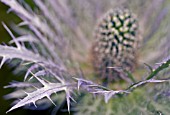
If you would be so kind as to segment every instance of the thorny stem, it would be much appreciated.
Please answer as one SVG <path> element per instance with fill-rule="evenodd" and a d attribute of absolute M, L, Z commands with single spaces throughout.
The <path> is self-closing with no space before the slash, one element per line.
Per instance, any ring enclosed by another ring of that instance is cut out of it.
<path fill-rule="evenodd" d="M 101 85 L 88 85 L 92 87 L 97 87 L 102 89 L 105 90 L 110 91 L 110 89 Z"/>
<path fill-rule="evenodd" d="M 126 91 L 131 92 L 138 87 L 148 83 L 158 83 L 165 82 L 170 80 L 170 78 L 168 79 L 156 80 L 152 79 L 138 82 L 132 85 L 126 89 Z"/>
<path fill-rule="evenodd" d="M 158 67 L 154 70 L 153 68 L 152 71 L 148 77 L 147 77 L 145 81 L 141 81 L 133 84 L 130 86 L 128 86 L 130 87 L 126 89 L 129 91 L 131 91 L 138 87 L 147 83 L 152 82 L 152 78 L 155 76 L 161 71 L 166 68 L 170 66 L 170 58 L 169 60 L 163 63 Z M 161 80 L 158 82 L 164 82 L 168 80 L 170 79 L 168 79 L 166 80 Z"/>
<path fill-rule="evenodd" d="M 147 78 L 147 80 L 151 79 L 156 75 L 162 70 L 170 66 L 170 58 L 169 60 L 165 62 L 156 69 L 157 70 L 151 70 L 153 71 Z"/>
<path fill-rule="evenodd" d="M 152 71 L 148 77 L 147 76 L 146 80 L 137 82 L 131 85 L 126 89 L 123 91 L 124 93 L 128 93 L 132 92 L 132 91 L 140 86 L 141 86 L 148 83 L 159 83 L 166 82 L 170 80 L 170 78 L 159 80 L 153 79 L 154 75 L 155 76 L 161 71 L 169 67 L 170 65 L 170 60 L 169 58 L 166 62 L 162 63 L 161 64 L 161 65 L 154 70 L 152 70 Z M 100 88 L 104 90 L 111 91 L 111 90 L 105 87 L 100 85 L 94 85 L 96 84 L 92 85 L 88 85 L 91 87 L 96 87 Z M 119 92 L 119 93 L 116 94 L 122 94 L 122 92 Z"/>
<path fill-rule="evenodd" d="M 170 65 L 170 59 L 167 59 L 169 60 L 163 63 L 157 68 L 154 70 L 154 68 L 148 77 L 147 77 L 145 81 L 140 81 L 136 83 L 133 84 L 127 88 L 127 91 L 131 91 L 138 87 L 147 83 L 150 83 L 153 77 L 158 74 L 158 73 L 164 69 L 169 67 Z M 161 80 L 156 82 L 164 82 L 168 80 L 170 79 L 168 79 L 166 80 Z"/>

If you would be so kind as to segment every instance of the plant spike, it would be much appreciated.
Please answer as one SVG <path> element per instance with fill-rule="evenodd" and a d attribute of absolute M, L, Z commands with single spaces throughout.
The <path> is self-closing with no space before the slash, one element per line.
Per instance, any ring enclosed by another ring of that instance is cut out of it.
<path fill-rule="evenodd" d="M 137 20 L 134 15 L 133 13 L 126 9 L 112 9 L 103 16 L 99 22 L 96 28 L 95 35 L 95 41 L 92 47 L 92 62 L 98 77 L 102 77 L 105 80 L 109 81 L 121 79 L 121 73 L 107 67 L 121 67 L 125 70 L 131 72 L 133 71 L 136 65 L 136 59 L 137 61 L 136 54 L 136 49 L 138 48 L 138 44 L 140 40 L 140 38 L 138 34 L 138 25 Z"/>

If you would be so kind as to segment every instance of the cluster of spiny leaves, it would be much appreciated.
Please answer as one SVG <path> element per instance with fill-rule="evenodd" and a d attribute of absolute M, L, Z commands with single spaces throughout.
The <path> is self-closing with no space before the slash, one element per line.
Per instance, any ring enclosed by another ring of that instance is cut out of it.
<path fill-rule="evenodd" d="M 115 80 L 118 78 L 122 78 L 121 74 L 122 73 L 108 67 L 119 67 L 123 68 L 127 71 L 131 71 L 135 68 L 136 60 L 136 50 L 138 47 L 139 38 L 138 31 L 138 25 L 137 20 L 134 14 L 132 13 L 127 9 L 112 9 L 103 16 L 99 22 L 96 28 L 95 35 L 95 42 L 93 45 L 93 64 L 98 74 L 98 77 L 101 76 L 106 79 L 109 79 L 109 81 L 114 79 Z"/>
<path fill-rule="evenodd" d="M 155 79 L 154 77 L 161 71 L 169 67 L 170 63 L 170 58 L 160 63 L 160 65 L 154 69 L 149 66 L 150 70 L 148 77 L 144 80 L 139 81 L 133 80 L 134 81 L 130 86 L 123 90 L 113 90 L 103 86 L 95 83 L 90 80 L 85 80 L 83 74 L 77 70 L 74 73 L 73 69 L 70 69 L 69 62 L 73 63 L 70 55 L 64 54 L 72 50 L 68 44 L 68 39 L 62 29 L 64 23 L 74 31 L 73 33 L 77 34 L 72 28 L 75 23 L 73 18 L 70 14 L 69 10 L 64 6 L 69 6 L 66 1 L 56 1 L 56 3 L 51 0 L 46 2 L 42 1 L 34 0 L 34 2 L 41 12 L 43 14 L 41 18 L 37 12 L 32 11 L 28 4 L 23 1 L 11 0 L 2 0 L 0 1 L 9 6 L 11 11 L 15 12 L 19 16 L 23 22 L 18 25 L 21 27 L 15 29 L 20 36 L 16 38 L 4 22 L 3 25 L 4 27 L 13 39 L 10 43 L 15 43 L 12 45 L 0 45 L 0 57 L 2 57 L 1 66 L 7 61 L 9 60 L 11 64 L 16 63 L 10 60 L 19 59 L 20 63 L 20 67 L 24 67 L 21 71 L 27 70 L 23 82 L 12 82 L 4 88 L 16 88 L 13 92 L 5 96 L 6 99 L 16 99 L 20 98 L 22 100 L 15 101 L 13 106 L 8 112 L 23 106 L 30 109 L 45 109 L 49 108 L 52 104 L 57 105 L 55 109 L 57 111 L 63 103 L 67 103 L 68 112 L 70 109 L 71 100 L 75 102 L 73 94 L 78 91 L 86 91 L 95 95 L 103 95 L 106 103 L 113 97 L 118 96 L 125 96 L 132 92 L 135 89 L 145 84 L 150 83 L 157 83 L 166 82 L 170 79 Z M 133 50 L 132 51 L 131 55 L 134 56 L 134 49 L 136 46 L 136 37 L 137 31 L 134 26 L 137 25 L 131 13 L 129 11 L 130 17 L 126 19 L 126 15 L 124 13 L 124 18 L 120 16 L 119 11 L 116 10 L 115 13 L 119 14 L 115 19 L 120 22 L 114 26 L 118 28 L 116 31 L 115 27 L 114 34 L 118 31 L 119 35 L 119 38 L 117 42 L 112 42 L 116 45 L 111 46 L 111 49 L 114 49 L 113 55 L 107 54 L 118 59 L 121 53 L 118 52 L 119 50 L 123 53 L 130 52 L 127 49 Z M 117 27 L 122 25 L 120 19 L 130 20 L 134 20 L 134 23 L 130 22 L 132 24 L 126 27 L 134 29 L 135 34 L 133 32 L 129 34 L 123 33 L 121 36 L 120 33 L 126 28 Z M 120 50 L 119 47 L 115 43 L 121 44 L 120 40 L 120 36 L 122 37 L 122 42 L 123 44 L 119 46 L 125 46 L 126 50 Z M 125 59 L 132 59 L 129 57 L 125 57 L 124 53 L 122 57 L 125 61 L 125 68 L 126 68 L 128 60 Z M 33 103 L 33 106 L 26 106 L 31 103 Z M 67 22 L 69 18 L 72 23 Z M 94 102 L 94 100 L 90 100 L 88 101 Z M 121 65 L 113 65 L 116 66 L 123 66 Z M 136 78 L 131 75 L 131 78 Z M 64 14 L 60 11 L 66 12 Z M 14 64 L 18 69 L 19 67 Z M 118 39 L 112 39 L 113 41 Z M 52 95 L 56 93 L 58 95 Z M 23 28 L 26 26 L 28 28 Z M 135 39 L 134 41 L 131 39 Z M 76 74 L 79 72 L 80 74 Z M 54 22 L 57 21 L 58 23 Z"/>

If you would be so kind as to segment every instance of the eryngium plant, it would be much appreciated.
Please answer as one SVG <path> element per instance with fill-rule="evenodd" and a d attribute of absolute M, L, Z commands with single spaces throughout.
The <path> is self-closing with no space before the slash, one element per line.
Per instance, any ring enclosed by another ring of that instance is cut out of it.
<path fill-rule="evenodd" d="M 141 80 L 137 81 L 133 75 L 129 72 L 128 76 L 132 81 L 130 85 L 126 88 L 119 90 L 113 90 L 107 87 L 105 87 L 96 83 L 91 80 L 86 80 L 85 77 L 86 73 L 82 72 L 84 69 L 80 69 L 77 63 L 81 64 L 82 58 L 82 52 L 86 54 L 88 48 L 86 44 L 92 43 L 85 34 L 82 28 L 86 25 L 89 20 L 89 12 L 85 15 L 88 17 L 81 17 L 82 11 L 86 12 L 91 8 L 96 17 L 98 13 L 103 13 L 98 9 L 102 9 L 101 3 L 104 6 L 105 1 L 94 0 L 93 3 L 91 0 L 87 1 L 79 2 L 75 0 L 71 2 L 68 0 L 48 0 L 50 1 L 42 0 L 34 0 L 35 7 L 39 8 L 33 11 L 28 4 L 21 0 L 0 0 L 5 4 L 10 7 L 10 11 L 12 11 L 21 18 L 22 22 L 16 26 L 13 26 L 15 32 L 18 33 L 19 37 L 15 36 L 5 23 L 1 23 L 13 39 L 9 43 L 10 45 L 0 45 L 1 66 L 6 62 L 10 63 L 11 66 L 15 66 L 18 70 L 14 73 L 21 72 L 25 72 L 25 76 L 23 76 L 23 81 L 16 82 L 11 82 L 10 85 L 5 86 L 4 88 L 14 88 L 15 90 L 11 93 L 5 96 L 6 99 L 15 99 L 12 108 L 7 111 L 8 112 L 18 108 L 23 107 L 30 109 L 38 109 L 40 110 L 49 108 L 52 104 L 56 106 L 54 110 L 56 113 L 63 105 L 66 101 L 68 111 L 71 111 L 71 103 L 76 97 L 81 100 L 81 96 L 74 96 L 73 94 L 77 92 L 90 93 L 95 96 L 100 95 L 104 96 L 104 102 L 108 103 L 107 102 L 114 97 L 121 97 L 123 96 L 126 100 L 126 96 L 131 93 L 135 89 L 140 87 L 148 83 L 156 83 L 168 82 L 170 78 L 160 78 L 154 77 L 158 74 L 165 69 L 169 68 L 170 64 L 170 57 L 165 58 L 164 60 L 158 63 L 156 67 L 152 67 L 146 64 L 149 69 L 148 74 Z M 88 8 L 85 10 L 81 10 L 79 9 L 84 8 L 84 4 L 88 4 Z M 88 98 L 88 101 L 93 102 L 99 101 Z M 107 108 L 107 105 L 101 104 L 103 105 L 99 107 L 105 106 L 109 111 L 113 109 Z M 76 14 L 82 18 L 79 19 L 76 18 L 75 14 Z M 90 27 L 85 27 L 87 32 Z M 84 50 L 79 51 L 81 47 Z M 138 98 L 140 95 L 134 95 Z M 74 7 L 76 3 L 77 7 Z M 92 6 L 96 4 L 96 7 Z M 82 26 L 76 26 L 80 24 Z M 85 103 L 84 104 L 91 106 Z M 109 113 L 113 114 L 114 112 Z"/>
<path fill-rule="evenodd" d="M 93 59 L 92 61 L 97 74 L 97 76 L 101 76 L 104 79 L 110 81 L 126 77 L 120 74 L 122 74 L 122 73 L 113 69 L 109 68 L 110 67 L 118 67 L 123 68 L 127 71 L 131 72 L 134 70 L 136 63 L 137 58 L 136 56 L 136 52 L 138 48 L 139 37 L 137 20 L 134 14 L 132 13 L 127 9 L 124 9 L 121 8 L 117 9 L 113 9 L 106 13 L 100 20 L 96 28 L 95 35 L 95 42 L 93 45 L 92 51 Z"/>

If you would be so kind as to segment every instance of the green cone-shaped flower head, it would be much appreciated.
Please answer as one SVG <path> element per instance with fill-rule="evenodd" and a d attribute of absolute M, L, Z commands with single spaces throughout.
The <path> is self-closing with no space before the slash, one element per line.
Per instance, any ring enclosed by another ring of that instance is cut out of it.
<path fill-rule="evenodd" d="M 114 9 L 116 10 L 111 10 L 104 15 L 99 21 L 96 28 L 95 35 L 95 43 L 94 43 L 92 48 L 93 52 L 93 64 L 98 75 L 104 78 L 115 79 L 122 77 L 119 70 L 112 69 L 107 67 L 120 67 L 128 71 L 132 71 L 134 69 L 136 61 L 136 51 L 138 44 L 139 40 L 138 29 L 138 24 L 136 18 L 136 16 L 128 10 L 126 9 Z"/>

